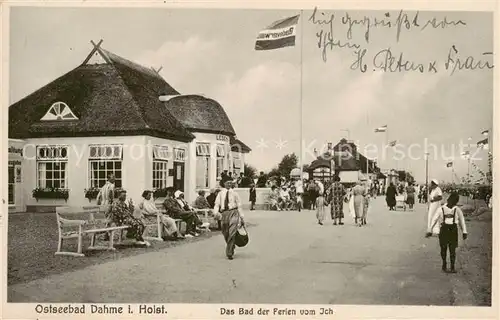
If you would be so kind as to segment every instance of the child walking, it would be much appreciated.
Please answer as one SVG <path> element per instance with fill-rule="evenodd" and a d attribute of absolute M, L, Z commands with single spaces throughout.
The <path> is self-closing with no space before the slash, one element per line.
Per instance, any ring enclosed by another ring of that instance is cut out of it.
<path fill-rule="evenodd" d="M 251 186 L 249 194 L 249 200 L 251 204 L 250 210 L 255 210 L 256 196 L 256 189 L 254 184 L 251 184 Z"/>
<path fill-rule="evenodd" d="M 440 223 L 439 240 L 442 262 L 442 269 L 444 272 L 448 272 L 447 265 L 447 251 L 450 250 L 450 273 L 456 273 L 455 265 L 456 255 L 456 249 L 458 245 L 458 225 L 463 233 L 463 240 L 467 240 L 467 231 L 464 216 L 462 210 L 457 205 L 459 198 L 459 194 L 453 191 L 447 199 L 447 204 L 439 208 L 432 220 L 426 235 L 427 238 L 431 236 L 433 228 L 438 222 Z"/>

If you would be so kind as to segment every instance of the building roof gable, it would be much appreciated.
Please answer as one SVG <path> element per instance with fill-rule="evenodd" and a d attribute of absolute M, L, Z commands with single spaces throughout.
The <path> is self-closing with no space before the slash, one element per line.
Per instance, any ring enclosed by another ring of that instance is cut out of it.
<path fill-rule="evenodd" d="M 182 141 L 191 141 L 194 137 L 163 105 L 159 100 L 159 95 L 179 93 L 154 71 L 127 60 L 101 48 L 94 48 L 89 57 L 98 52 L 106 63 L 86 63 L 93 60 L 88 58 L 79 66 L 19 101 L 9 107 L 9 138 L 23 138 L 49 136 L 124 135 L 147 134 Z M 75 117 L 74 121 L 41 121 L 55 102 L 61 102 L 71 107 L 70 111 Z"/>

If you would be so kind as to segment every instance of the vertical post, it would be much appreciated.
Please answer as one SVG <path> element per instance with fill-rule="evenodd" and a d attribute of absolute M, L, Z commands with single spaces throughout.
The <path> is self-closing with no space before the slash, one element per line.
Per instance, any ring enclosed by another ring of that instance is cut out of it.
<path fill-rule="evenodd" d="M 428 174 L 428 158 L 429 154 L 427 151 L 425 154 L 425 164 L 426 178 L 426 182 L 427 204 L 428 209 L 429 207 L 429 191 Z"/>
<path fill-rule="evenodd" d="M 299 109 L 300 133 L 300 154 L 299 158 L 300 176 L 301 180 L 303 176 L 303 113 L 302 109 L 303 91 L 303 34 L 303 10 L 300 10 L 300 15 L 299 22 L 301 26 L 300 35 L 300 87 L 299 91 L 300 99 Z"/>

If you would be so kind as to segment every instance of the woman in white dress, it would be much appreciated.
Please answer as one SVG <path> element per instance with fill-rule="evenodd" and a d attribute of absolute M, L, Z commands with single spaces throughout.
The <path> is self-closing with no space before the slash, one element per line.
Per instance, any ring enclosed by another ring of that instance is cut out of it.
<path fill-rule="evenodd" d="M 441 202 L 443 198 L 443 194 L 441 189 L 439 187 L 439 183 L 437 179 L 433 179 L 431 180 L 430 189 L 429 202 L 430 202 L 428 214 L 428 229 L 429 227 L 430 229 L 432 220 L 437 211 L 441 206 Z M 439 234 L 439 226 L 437 225 L 430 231 L 434 234 Z"/>

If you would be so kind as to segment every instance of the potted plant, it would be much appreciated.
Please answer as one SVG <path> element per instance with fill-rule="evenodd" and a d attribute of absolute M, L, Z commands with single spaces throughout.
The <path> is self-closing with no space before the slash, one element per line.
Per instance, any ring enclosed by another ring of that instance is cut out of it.
<path fill-rule="evenodd" d="M 69 190 L 67 189 L 55 188 L 36 188 L 32 191 L 32 195 L 37 201 L 40 199 L 64 199 L 66 202 L 69 197 Z"/>
<path fill-rule="evenodd" d="M 99 194 L 100 190 L 100 189 L 96 187 L 91 187 L 93 188 L 84 189 L 85 198 L 88 199 L 89 202 L 91 202 L 91 200 L 96 199 L 98 194 Z"/>

